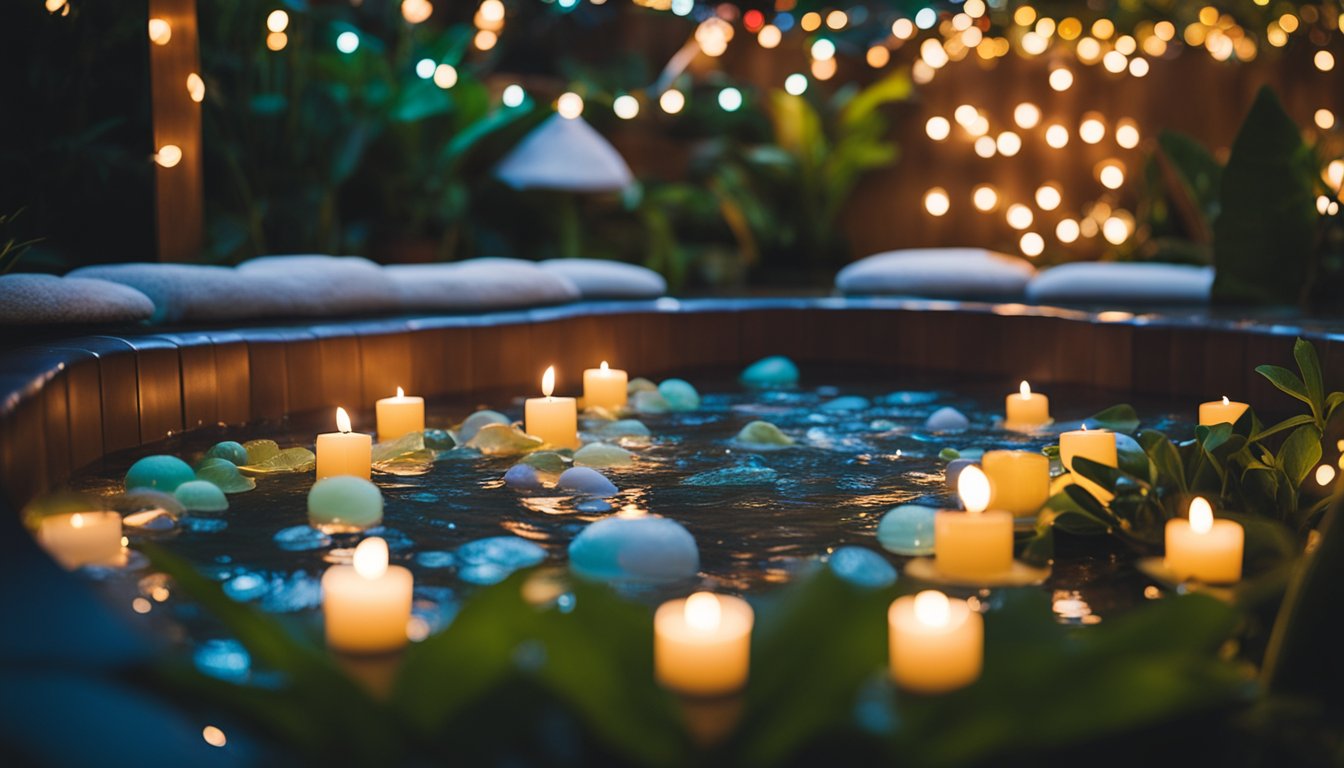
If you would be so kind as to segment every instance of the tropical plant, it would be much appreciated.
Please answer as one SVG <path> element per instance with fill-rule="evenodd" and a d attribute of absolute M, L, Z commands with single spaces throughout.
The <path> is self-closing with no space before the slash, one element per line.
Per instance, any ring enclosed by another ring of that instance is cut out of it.
<path fill-rule="evenodd" d="M 22 214 L 24 209 L 21 209 L 9 214 L 0 214 L 0 275 L 6 274 L 13 270 L 24 253 L 35 244 L 41 241 L 41 237 L 21 241 L 11 233 L 16 219 Z"/>

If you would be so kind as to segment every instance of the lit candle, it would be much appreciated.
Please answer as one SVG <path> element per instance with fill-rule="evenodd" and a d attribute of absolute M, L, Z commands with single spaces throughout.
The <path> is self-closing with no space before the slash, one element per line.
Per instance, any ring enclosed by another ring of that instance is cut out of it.
<path fill-rule="evenodd" d="M 1234 424 L 1249 407 L 1247 403 L 1232 401 L 1224 395 L 1220 401 L 1213 401 L 1201 403 L 1199 407 L 1199 425 L 1211 426 L 1222 423 L 1230 423 Z"/>
<path fill-rule="evenodd" d="M 928 590 L 898 598 L 891 604 L 888 615 L 889 633 L 890 673 L 893 681 L 906 690 L 927 694 L 942 693 L 966 686 L 979 678 L 983 664 L 984 629 L 982 617 L 963 600 L 950 600 L 940 591 Z"/>
<path fill-rule="evenodd" d="M 343 408 L 338 407 L 336 413 L 338 432 L 319 434 L 316 441 L 316 474 L 318 479 L 336 476 L 346 475 L 369 478 L 371 474 L 372 448 L 372 437 L 368 434 L 352 432 L 350 418 Z"/>
<path fill-rule="evenodd" d="M 661 685 L 681 693 L 703 696 L 723 695 L 740 690 L 745 686 L 749 667 L 750 636 L 755 616 L 749 604 L 741 598 L 698 592 L 686 598 L 665 602 L 657 609 L 654 619 L 655 640 L 654 649 L 655 677 Z"/>
<path fill-rule="evenodd" d="M 424 400 L 420 397 L 406 397 L 402 388 L 397 387 L 397 396 L 376 400 L 377 433 L 380 442 L 392 441 L 411 433 L 423 432 L 425 427 L 424 410 Z"/>
<path fill-rule="evenodd" d="M 1014 428 L 1031 428 L 1043 425 L 1050 421 L 1048 396 L 1032 392 L 1028 383 L 1025 379 L 1020 385 L 1019 393 L 1006 396 L 1005 417 L 1005 425 Z"/>
<path fill-rule="evenodd" d="M 361 541 L 354 552 L 352 565 L 335 565 L 328 569 L 322 576 L 322 601 L 326 640 L 329 647 L 342 652 L 364 654 L 384 653 L 401 649 L 407 642 L 407 628 L 412 608 L 413 576 L 407 568 L 388 564 L 388 546 L 382 538 L 372 537 Z"/>
<path fill-rule="evenodd" d="M 583 374 L 585 407 L 600 407 L 610 409 L 617 409 L 626 405 L 628 397 L 628 376 L 625 370 L 610 369 L 607 362 L 603 361 L 599 369 L 586 369 Z"/>
<path fill-rule="evenodd" d="M 958 491 L 966 512 L 940 510 L 934 517 L 934 560 L 939 573 L 957 578 L 974 579 L 1010 571 L 1013 563 L 1013 517 L 1009 512 L 998 510 L 986 511 L 991 493 L 988 478 L 978 466 L 965 467 L 958 478 Z"/>
<path fill-rule="evenodd" d="M 540 438 L 547 444 L 558 447 L 576 448 L 580 445 L 577 433 L 577 406 L 574 398 L 552 396 L 555 382 L 555 374 L 554 367 L 548 367 L 543 375 L 542 384 L 543 398 L 528 398 L 525 403 L 525 430 L 527 434 Z"/>
<path fill-rule="evenodd" d="M 1117 446 L 1114 433 L 1107 430 L 1088 430 L 1084 424 L 1082 429 L 1062 433 L 1060 437 L 1060 456 L 1062 464 L 1072 473 L 1072 480 L 1087 490 L 1100 501 L 1104 503 L 1109 501 L 1113 494 L 1073 471 L 1073 460 L 1077 457 L 1082 457 L 1107 466 L 1118 467 Z"/>
<path fill-rule="evenodd" d="M 1190 504 L 1188 519 L 1176 518 L 1168 521 L 1165 530 L 1165 564 L 1180 580 L 1193 580 L 1209 583 L 1231 583 L 1241 579 L 1244 543 L 1244 531 L 1241 525 L 1231 520 L 1215 519 L 1209 501 L 1197 496 Z"/>
<path fill-rule="evenodd" d="M 991 487 L 989 506 L 995 509 L 1007 511 L 1015 516 L 1031 516 L 1037 514 L 1049 498 L 1050 486 L 1049 459 L 1039 452 L 1023 451 L 995 450 L 988 451 L 982 456 L 981 465 Z"/>
<path fill-rule="evenodd" d="M 68 570 L 88 565 L 103 565 L 116 563 L 123 553 L 122 536 L 122 519 L 119 513 L 109 511 L 90 511 L 46 516 L 40 521 L 36 537 L 39 544 L 59 563 Z"/>

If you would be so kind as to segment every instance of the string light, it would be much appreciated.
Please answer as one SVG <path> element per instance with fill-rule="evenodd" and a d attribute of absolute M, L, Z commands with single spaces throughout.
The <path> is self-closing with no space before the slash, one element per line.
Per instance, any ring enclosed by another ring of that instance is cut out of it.
<path fill-rule="evenodd" d="M 931 8 L 926 7 L 921 9 L 915 14 L 914 23 L 920 29 L 929 29 L 933 27 L 937 20 L 937 13 Z"/>
<path fill-rule="evenodd" d="M 848 16 L 844 11 L 838 10 L 833 10 L 826 15 L 826 26 L 833 30 L 842 30 L 848 23 Z"/>
<path fill-rule="evenodd" d="M 824 38 L 820 38 L 814 42 L 811 48 L 811 56 L 814 60 L 819 61 L 829 60 L 834 57 L 836 50 L 834 43 L 828 39 Z"/>
<path fill-rule="evenodd" d="M 155 17 L 148 20 L 148 36 L 152 43 L 159 46 L 167 45 L 170 41 L 172 36 L 172 30 L 170 24 L 164 19 Z"/>
<path fill-rule="evenodd" d="M 1322 130 L 1329 130 L 1334 127 L 1336 120 L 1334 113 L 1328 109 L 1322 108 L 1317 110 L 1314 115 L 1314 123 Z"/>
<path fill-rule="evenodd" d="M 973 148 L 976 154 L 981 157 L 987 159 L 992 157 L 997 153 L 997 147 L 996 142 L 993 137 L 985 136 L 981 136 L 974 141 Z"/>
<path fill-rule="evenodd" d="M 718 95 L 718 102 L 721 109 L 728 112 L 733 112 L 739 109 L 743 103 L 743 97 L 741 91 L 736 88 L 730 87 L 721 89 Z"/>
<path fill-rule="evenodd" d="M 1044 239 L 1038 234 L 1034 232 L 1027 232 L 1022 235 L 1019 241 L 1019 246 L 1023 254 L 1033 258 L 1039 256 L 1044 250 Z"/>
<path fill-rule="evenodd" d="M 1121 245 L 1129 236 L 1129 225 L 1125 220 L 1117 216 L 1113 216 L 1106 219 L 1101 228 L 1102 234 L 1106 241 L 1114 245 Z"/>
<path fill-rule="evenodd" d="M 890 60 L 890 52 L 884 45 L 875 45 L 868 48 L 865 58 L 869 66 L 875 69 L 879 69 L 886 66 Z"/>
<path fill-rule="evenodd" d="M 1073 73 L 1066 68 L 1058 67 L 1051 71 L 1048 78 L 1048 82 L 1051 89 L 1058 92 L 1062 92 L 1068 90 L 1072 85 L 1074 81 Z"/>
<path fill-rule="evenodd" d="M 813 61 L 810 67 L 812 74 L 815 79 L 823 81 L 828 80 L 833 77 L 837 70 L 837 61 L 833 58 L 828 59 Z"/>
<path fill-rule="evenodd" d="M 679 112 L 684 108 L 686 100 L 684 95 L 681 91 L 674 89 L 669 89 L 661 94 L 659 100 L 660 107 L 666 114 L 675 114 Z"/>
<path fill-rule="evenodd" d="M 973 204 L 976 209 L 983 212 L 989 212 L 995 209 L 998 205 L 999 197 L 995 189 L 991 185 L 983 184 L 978 186 L 973 190 L 972 197 Z"/>
<path fill-rule="evenodd" d="M 806 91 L 808 83 L 806 75 L 799 73 L 792 73 L 785 80 L 784 87 L 786 92 L 791 95 L 800 96 Z"/>
<path fill-rule="evenodd" d="M 183 153 L 180 147 L 174 144 L 165 144 L 159 148 L 153 158 L 156 163 L 162 167 L 167 168 L 172 168 L 178 165 L 183 157 Z"/>
<path fill-rule="evenodd" d="M 566 92 L 557 99 L 556 106 L 556 110 L 563 118 L 570 119 L 576 119 L 582 114 L 584 107 L 584 103 L 582 98 L 579 94 L 572 92 Z"/>
<path fill-rule="evenodd" d="M 446 64 L 439 64 L 434 70 L 432 78 L 435 84 L 442 89 L 451 89 L 458 81 L 458 73 L 456 69 L 450 65 Z"/>
<path fill-rule="evenodd" d="M 767 24 L 761 28 L 757 34 L 757 40 L 759 45 L 763 48 L 772 49 L 778 46 L 782 40 L 782 32 L 778 27 L 772 24 Z"/>
<path fill-rule="evenodd" d="M 272 51 L 278 51 L 282 50 L 286 47 L 288 39 L 286 33 L 282 32 L 269 32 L 266 38 L 266 44 L 268 49 Z"/>
<path fill-rule="evenodd" d="M 1138 57 L 1129 62 L 1129 72 L 1133 77 L 1140 78 L 1144 77 L 1149 73 L 1150 69 L 1148 61 L 1142 57 Z"/>
<path fill-rule="evenodd" d="M 734 34 L 734 29 L 728 22 L 716 16 L 712 16 L 699 24 L 694 34 L 694 38 L 703 53 L 710 57 L 719 57 L 725 52 Z"/>
<path fill-rule="evenodd" d="M 1079 129 L 1079 136 L 1082 141 L 1089 144 L 1095 144 L 1100 142 L 1104 138 L 1106 129 L 1101 117 L 1095 113 L 1086 113 L 1081 123 Z"/>
<path fill-rule="evenodd" d="M 920 52 L 920 58 L 930 67 L 936 70 L 946 65 L 949 61 L 949 57 L 946 51 L 936 38 L 927 38 L 921 43 Z"/>
<path fill-rule="evenodd" d="M 901 40 L 907 40 L 915 34 L 916 30 L 915 24 L 908 18 L 899 18 L 892 23 L 892 34 L 897 38 Z"/>
<path fill-rule="evenodd" d="M 421 23 L 425 21 L 432 15 L 433 7 L 431 3 L 426 0 L 403 0 L 401 7 L 401 12 L 405 21 L 412 25 Z"/>
<path fill-rule="evenodd" d="M 436 64 L 432 59 L 426 58 L 418 61 L 415 68 L 416 75 L 422 79 L 429 79 L 435 76 Z"/>
<path fill-rule="evenodd" d="M 1097 176 L 1102 185 L 1109 189 L 1115 190 L 1120 188 L 1124 184 L 1125 174 L 1123 166 L 1118 160 L 1106 160 L 1097 166 Z"/>
<path fill-rule="evenodd" d="M 494 31 L 482 29 L 477 32 L 473 39 L 473 44 L 478 50 L 485 51 L 491 50 L 498 43 L 498 34 Z"/>
<path fill-rule="evenodd" d="M 1080 228 L 1078 222 L 1071 218 L 1067 218 L 1060 221 L 1057 225 L 1055 230 L 1057 239 L 1062 243 L 1067 244 L 1075 242 L 1078 238 L 1080 233 Z"/>
<path fill-rule="evenodd" d="M 822 22 L 821 15 L 816 12 L 807 12 L 802 17 L 800 21 L 800 26 L 803 31 L 812 32 L 820 28 Z"/>
<path fill-rule="evenodd" d="M 1014 110 L 1014 121 L 1021 129 L 1030 129 L 1036 126 L 1039 122 L 1041 118 L 1041 113 L 1039 108 L 1033 104 L 1028 102 L 1024 102 L 1017 105 Z"/>
<path fill-rule="evenodd" d="M 1108 51 L 1104 56 L 1102 60 L 1104 68 L 1109 72 L 1116 74 L 1123 72 L 1128 68 L 1128 60 L 1125 55 L 1116 50 Z"/>
<path fill-rule="evenodd" d="M 266 28 L 271 32 L 285 32 L 289 23 L 289 17 L 287 12 L 283 10 L 274 10 L 268 16 L 266 22 Z"/>
<path fill-rule="evenodd" d="M 1064 147 L 1068 144 L 1069 138 L 1069 132 L 1067 128 L 1060 124 L 1053 124 L 1046 128 L 1045 136 L 1046 144 L 1052 148 L 1059 149 Z"/>
<path fill-rule="evenodd" d="M 1006 220 L 1010 227 L 1019 230 L 1024 230 L 1031 226 L 1034 220 L 1034 216 L 1030 208 L 1019 203 L 1009 205 L 1006 211 Z"/>
<path fill-rule="evenodd" d="M 613 102 L 613 112 L 620 118 L 624 120 L 634 119 L 638 115 L 640 106 L 638 100 L 633 96 L 626 93 L 615 98 Z"/>
<path fill-rule="evenodd" d="M 946 191 L 940 187 L 935 187 L 928 190 L 924 197 L 924 206 L 927 212 L 933 216 L 940 217 L 946 214 L 950 208 L 950 200 Z"/>
<path fill-rule="evenodd" d="M 1022 145 L 1021 138 L 1015 133 L 1011 131 L 1004 131 L 999 134 L 996 140 L 996 146 L 999 153 L 1005 156 L 1010 157 L 1016 155 L 1019 151 Z"/>
<path fill-rule="evenodd" d="M 1117 144 L 1123 148 L 1130 149 L 1137 147 L 1141 139 L 1137 124 L 1132 120 L 1128 118 L 1123 118 L 1117 121 L 1115 132 L 1115 139 Z"/>
<path fill-rule="evenodd" d="M 336 43 L 336 47 L 341 53 L 350 54 L 357 50 L 360 44 L 360 39 L 357 33 L 350 31 L 346 31 L 337 36 Z"/>
<path fill-rule="evenodd" d="M 1052 211 L 1059 207 L 1062 201 L 1062 194 L 1058 187 L 1051 184 L 1046 184 L 1038 188 L 1035 193 L 1035 200 L 1038 207 L 1044 211 Z"/>
<path fill-rule="evenodd" d="M 1317 69 L 1323 72 L 1331 71 L 1335 65 L 1335 59 L 1332 53 L 1326 50 L 1319 50 L 1314 57 L 1314 63 Z"/>
<path fill-rule="evenodd" d="M 517 84 L 509 84 L 503 91 L 501 101 L 505 107 L 514 108 L 521 106 L 525 99 L 526 94 L 523 88 Z"/>
<path fill-rule="evenodd" d="M 198 103 L 203 102 L 205 95 L 205 84 L 202 78 L 198 74 L 193 72 L 188 75 L 186 79 L 186 85 L 189 97 L 194 102 Z"/>
<path fill-rule="evenodd" d="M 926 123 L 926 133 L 931 140 L 938 141 L 942 141 L 948 138 L 951 128 L 949 121 L 945 117 L 939 116 L 935 116 L 928 119 Z"/>

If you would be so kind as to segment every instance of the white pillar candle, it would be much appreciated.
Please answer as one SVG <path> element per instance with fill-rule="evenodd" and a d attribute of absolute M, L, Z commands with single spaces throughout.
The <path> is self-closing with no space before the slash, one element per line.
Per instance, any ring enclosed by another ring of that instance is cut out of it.
<path fill-rule="evenodd" d="M 1218 401 L 1212 401 L 1201 403 L 1199 407 L 1199 425 L 1210 426 L 1222 423 L 1230 423 L 1234 424 L 1249 407 L 1247 403 L 1231 401 L 1225 395 Z"/>
<path fill-rule="evenodd" d="M 316 479 L 345 475 L 367 478 L 371 477 L 372 447 L 372 437 L 368 434 L 352 432 L 350 417 L 343 408 L 338 407 L 336 414 L 338 432 L 319 434 L 316 440 Z"/>
<path fill-rule="evenodd" d="M 543 375 L 542 384 L 543 398 L 530 398 L 525 401 L 525 433 L 539 438 L 551 446 L 566 448 L 576 448 L 580 445 L 577 433 L 577 406 L 575 398 L 563 397 L 553 397 L 555 378 L 554 367 L 548 367 Z"/>
<path fill-rule="evenodd" d="M 600 407 L 610 409 L 617 409 L 626 405 L 628 397 L 628 376 L 626 371 L 609 368 L 607 362 L 603 361 L 598 369 L 585 369 L 584 374 L 584 399 L 585 407 Z"/>
<path fill-rule="evenodd" d="M 1047 501 L 1050 494 L 1049 458 L 1039 452 L 1002 450 L 986 451 L 981 460 L 982 468 L 989 481 L 991 492 L 989 506 L 994 509 L 1007 511 L 1017 517 L 1036 515 Z"/>
<path fill-rule="evenodd" d="M 334 565 L 322 577 L 322 601 L 326 640 L 329 647 L 342 652 L 362 654 L 386 653 L 400 649 L 407 643 L 407 629 L 412 607 L 413 579 L 411 572 L 403 567 L 388 564 L 388 546 L 382 538 L 373 537 L 364 540 L 356 547 L 352 565 Z"/>
<path fill-rule="evenodd" d="M 749 604 L 741 598 L 698 592 L 687 598 L 665 602 L 657 609 L 654 619 L 654 651 L 655 677 L 662 686 L 686 694 L 704 696 L 725 695 L 744 688 L 748 676 L 751 632 L 754 622 L 754 614 Z"/>
<path fill-rule="evenodd" d="M 943 510 L 936 513 L 934 521 L 934 560 L 939 573 L 956 578 L 975 579 L 1011 571 L 1013 561 L 1013 516 L 1002 510 L 986 511 L 990 496 L 990 485 L 982 469 L 973 465 L 965 468 L 958 477 L 958 490 L 966 512 Z"/>
<path fill-rule="evenodd" d="M 1005 425 L 1014 428 L 1030 428 L 1044 425 L 1050 421 L 1048 396 L 1032 392 L 1026 380 L 1021 382 L 1019 392 L 1006 396 L 1005 413 Z"/>
<path fill-rule="evenodd" d="M 1244 528 L 1234 521 L 1214 518 L 1209 501 L 1197 496 L 1190 504 L 1188 518 L 1176 518 L 1168 521 L 1165 530 L 1165 564 L 1180 580 L 1195 580 L 1207 583 L 1232 583 L 1241 579 L 1244 544 Z"/>
<path fill-rule="evenodd" d="M 383 442 L 395 440 L 413 432 L 423 432 L 425 428 L 424 401 L 421 397 L 405 396 L 403 388 L 398 387 L 396 396 L 376 400 L 376 414 L 378 441 Z"/>
<path fill-rule="evenodd" d="M 122 517 L 115 511 L 89 511 L 46 516 L 40 521 L 36 538 L 38 542 L 59 564 L 68 569 L 73 569 L 88 565 L 104 565 L 116 563 L 123 553 L 122 536 Z"/>
<path fill-rule="evenodd" d="M 1118 467 L 1117 446 L 1114 433 L 1107 430 L 1088 430 L 1085 425 L 1082 429 L 1062 433 L 1060 437 L 1060 454 L 1061 462 L 1072 474 L 1072 480 L 1087 490 L 1101 502 L 1106 503 L 1112 498 L 1113 494 L 1075 472 L 1073 468 L 1073 462 L 1076 457 L 1082 457 L 1107 466 Z"/>
<path fill-rule="evenodd" d="M 984 631 L 982 617 L 963 600 L 950 600 L 941 592 L 930 590 L 897 598 L 890 606 L 888 615 L 889 633 L 890 672 L 893 681 L 906 690 L 927 694 L 942 693 L 966 686 L 979 678 L 983 664 Z"/>

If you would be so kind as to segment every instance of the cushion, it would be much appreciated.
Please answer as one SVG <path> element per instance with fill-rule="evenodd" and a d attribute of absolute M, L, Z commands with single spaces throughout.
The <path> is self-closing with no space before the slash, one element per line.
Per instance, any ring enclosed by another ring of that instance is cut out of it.
<path fill-rule="evenodd" d="M 482 258 L 453 263 L 418 265 L 391 265 L 383 268 L 398 290 L 402 307 L 407 310 L 471 311 L 528 307 L 569 302 L 580 298 L 579 289 L 569 279 L 540 268 L 535 263 L 516 259 Z"/>
<path fill-rule="evenodd" d="M 84 267 L 70 272 L 68 277 L 98 278 L 132 287 L 149 297 L 154 306 L 152 321 L 163 322 L 234 320 L 270 316 L 283 306 L 283 297 L 262 294 L 250 287 L 246 278 L 229 267 L 185 264 L 141 263 L 126 263 Z"/>
<path fill-rule="evenodd" d="M 1184 305 L 1209 303 L 1214 275 L 1214 268 L 1191 265 L 1134 262 L 1081 262 L 1062 265 L 1042 271 L 1027 285 L 1027 294 L 1030 300 L 1037 303 L 1095 304 L 1100 303 Z"/>
<path fill-rule="evenodd" d="M 901 295 L 944 298 L 998 298 L 1019 297 L 1036 269 L 1023 259 L 979 248 L 928 248 L 890 251 L 865 258 L 848 265 L 837 274 L 835 287 L 843 293 L 853 295 Z"/>
<path fill-rule="evenodd" d="M 667 285 L 665 279 L 659 274 L 648 268 L 628 263 L 601 259 L 563 258 L 541 261 L 538 266 L 548 272 L 566 277 L 575 284 L 583 299 L 632 299 L 661 297 L 666 293 Z"/>
<path fill-rule="evenodd" d="M 236 270 L 250 280 L 264 280 L 266 292 L 279 292 L 288 297 L 283 315 L 305 317 L 319 317 L 364 314 L 397 311 L 400 307 L 400 298 L 395 284 L 379 265 L 363 257 L 339 257 L 324 255 L 286 255 L 259 257 L 240 264 Z"/>
<path fill-rule="evenodd" d="M 0 274 L 0 325 L 103 324 L 138 322 L 150 318 L 154 310 L 154 303 L 141 291 L 118 283 L 88 278 L 65 278 L 42 274 Z"/>

